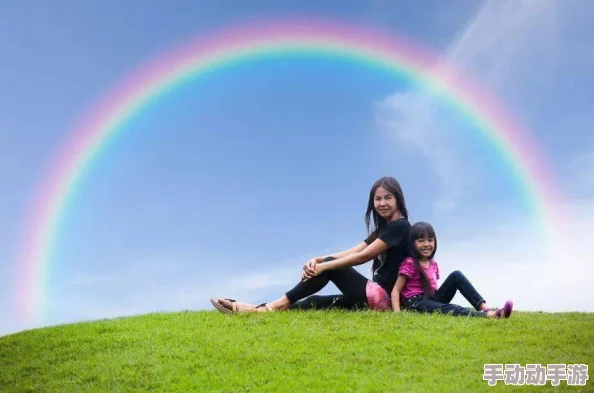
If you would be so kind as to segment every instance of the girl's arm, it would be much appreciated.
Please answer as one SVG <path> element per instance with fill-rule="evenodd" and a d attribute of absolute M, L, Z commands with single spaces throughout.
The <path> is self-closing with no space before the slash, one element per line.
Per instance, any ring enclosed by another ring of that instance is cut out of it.
<path fill-rule="evenodd" d="M 386 251 L 389 247 L 382 239 L 376 239 L 375 241 L 361 250 L 339 258 L 335 260 L 316 265 L 316 273 L 318 274 L 326 270 L 330 270 L 359 265 L 374 259 L 382 253 Z"/>
<path fill-rule="evenodd" d="M 391 298 L 393 310 L 395 312 L 399 312 L 401 311 L 400 302 L 400 294 L 406 283 L 408 278 L 407 277 L 403 275 L 399 275 L 391 294 Z"/>
<path fill-rule="evenodd" d="M 344 251 L 329 255 L 315 257 L 308 261 L 304 266 L 302 276 L 302 281 L 315 275 L 316 265 L 323 263 L 326 258 L 331 257 L 335 259 L 338 259 L 358 253 L 365 249 L 369 245 L 364 241 L 352 248 Z"/>
<path fill-rule="evenodd" d="M 364 242 L 362 242 L 347 250 L 332 254 L 323 256 L 315 257 L 315 259 L 317 263 L 321 263 L 323 259 L 325 259 L 329 257 L 334 257 L 332 258 L 338 259 L 354 254 L 360 252 L 365 249 L 368 245 Z"/>

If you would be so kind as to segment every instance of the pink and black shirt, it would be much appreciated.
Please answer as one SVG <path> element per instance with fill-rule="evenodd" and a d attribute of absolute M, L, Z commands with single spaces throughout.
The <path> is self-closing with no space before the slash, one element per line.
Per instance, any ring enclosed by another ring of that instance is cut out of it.
<path fill-rule="evenodd" d="M 414 262 L 412 258 L 409 257 L 404 260 L 400 266 L 398 274 L 407 277 L 407 280 L 405 285 L 401 292 L 401 300 L 405 300 L 414 296 L 424 294 L 421 278 L 421 274 Z M 430 262 L 428 267 L 424 267 L 421 265 L 426 275 L 429 280 L 430 286 L 433 291 L 437 291 L 437 282 L 440 278 L 438 265 L 436 261 L 432 259 Z"/>

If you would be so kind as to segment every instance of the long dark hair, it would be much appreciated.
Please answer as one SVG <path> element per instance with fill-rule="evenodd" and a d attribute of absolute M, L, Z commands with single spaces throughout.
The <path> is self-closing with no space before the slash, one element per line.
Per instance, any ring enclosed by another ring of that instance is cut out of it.
<path fill-rule="evenodd" d="M 434 249 L 429 259 L 429 260 L 433 259 L 437 249 L 437 238 L 434 229 L 431 224 L 424 222 L 416 222 L 411 228 L 409 235 L 409 240 L 407 244 L 407 251 L 414 261 L 415 264 L 420 273 L 421 281 L 425 297 L 433 296 L 433 290 L 430 285 L 429 280 L 419 262 L 420 256 L 419 252 L 415 249 L 415 241 L 419 239 L 428 238 L 434 238 Z"/>
<path fill-rule="evenodd" d="M 375 236 L 371 239 L 375 240 L 381 231 L 387 227 L 387 221 L 378 214 L 374 206 L 374 199 L 376 190 L 381 187 L 393 194 L 396 200 L 396 207 L 404 217 L 408 220 L 408 212 L 401 186 L 395 178 L 387 176 L 381 178 L 374 183 L 370 191 L 367 210 L 365 216 L 365 221 L 368 233 L 369 236 L 372 232 Z M 375 257 L 372 266 L 372 273 L 380 266 L 380 261 L 378 257 Z M 373 217 L 373 231 L 370 227 L 371 221 L 371 217 Z"/>

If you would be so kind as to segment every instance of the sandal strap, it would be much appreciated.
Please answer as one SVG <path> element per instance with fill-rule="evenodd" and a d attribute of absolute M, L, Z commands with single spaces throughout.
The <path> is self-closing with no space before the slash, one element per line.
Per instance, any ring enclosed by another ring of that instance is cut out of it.
<path fill-rule="evenodd" d="M 255 307 L 256 308 L 262 307 L 266 307 L 268 311 L 272 312 L 276 311 L 267 303 L 263 303 Z"/>

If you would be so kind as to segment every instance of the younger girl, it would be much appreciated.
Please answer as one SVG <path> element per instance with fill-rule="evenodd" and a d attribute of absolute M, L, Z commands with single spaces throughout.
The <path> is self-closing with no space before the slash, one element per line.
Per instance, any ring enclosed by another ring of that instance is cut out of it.
<path fill-rule="evenodd" d="M 433 227 L 429 223 L 419 222 L 412 226 L 408 244 L 410 257 L 404 260 L 399 269 L 399 275 L 391 295 L 393 310 L 399 312 L 403 308 L 421 312 L 435 312 L 450 313 L 455 316 L 465 316 L 494 318 L 509 317 L 512 311 L 513 305 L 512 301 L 507 301 L 502 309 L 490 309 L 484 300 L 464 275 L 459 271 L 455 271 L 449 275 L 438 290 L 436 281 L 440 278 L 438 264 L 433 258 L 436 252 L 437 240 Z M 457 290 L 466 298 L 476 311 L 456 305 L 450 304 Z"/>

